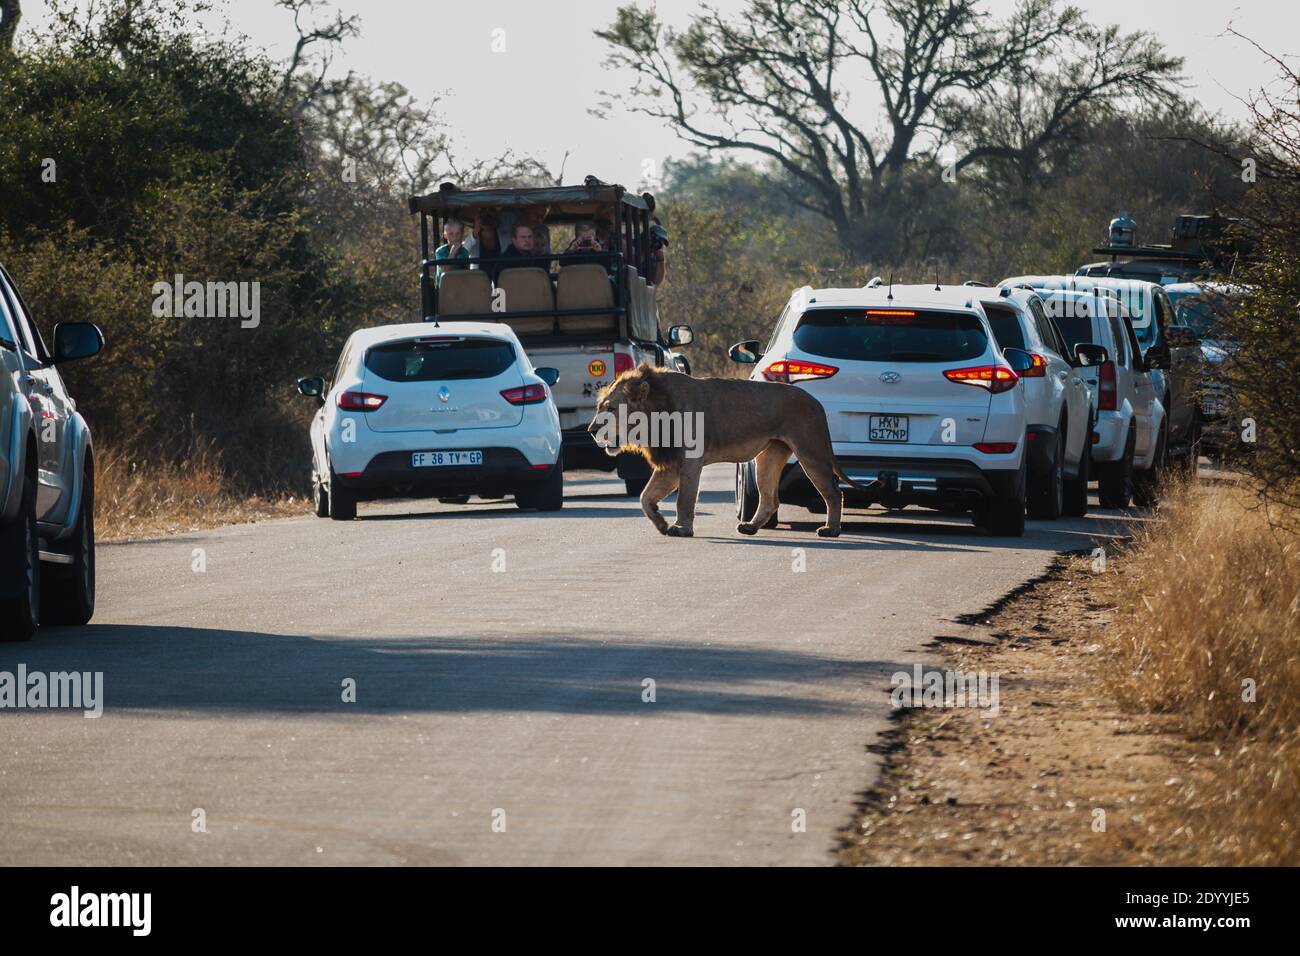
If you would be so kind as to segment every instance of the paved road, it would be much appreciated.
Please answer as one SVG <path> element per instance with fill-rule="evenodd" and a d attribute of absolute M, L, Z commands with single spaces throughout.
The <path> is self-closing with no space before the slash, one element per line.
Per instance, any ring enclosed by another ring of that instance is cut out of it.
<path fill-rule="evenodd" d="M 1089 547 L 1093 534 L 1117 531 L 1115 516 L 1031 526 L 1022 540 L 984 538 L 968 524 L 922 512 L 849 514 L 840 540 L 818 539 L 809 513 L 787 506 L 781 516 L 801 523 L 749 539 L 734 533 L 731 468 L 708 468 L 694 540 L 661 538 L 610 478 L 587 474 L 571 484 L 563 513 L 529 516 L 502 502 L 385 504 L 347 525 L 306 517 L 100 548 L 100 611 L 85 629 L 46 629 L 29 645 L 0 645 L 0 671 L 103 671 L 105 711 L 99 719 L 52 711 L 0 711 L 0 863 L 172 864 L 831 864 L 836 830 L 850 820 L 856 795 L 871 784 L 879 759 L 866 749 L 888 724 L 889 674 L 936 658 L 925 646 L 958 613 L 976 611 L 1045 568 L 1055 552 Z M 342 702 L 342 684 L 355 679 L 356 702 Z M 795 811 L 806 814 L 806 832 L 792 832 Z M 643 701 L 645 679 L 654 680 L 655 702 Z M 193 832 L 201 808 L 207 832 Z"/>

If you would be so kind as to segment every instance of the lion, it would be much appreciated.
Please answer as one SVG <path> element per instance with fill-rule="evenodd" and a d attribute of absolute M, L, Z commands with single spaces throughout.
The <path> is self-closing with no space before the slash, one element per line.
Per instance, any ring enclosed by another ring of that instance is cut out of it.
<path fill-rule="evenodd" d="M 818 400 L 800 388 L 786 384 L 734 379 L 700 378 L 644 365 L 623 373 L 601 392 L 589 431 L 609 456 L 627 451 L 643 455 L 654 470 L 639 499 L 644 513 L 662 535 L 692 537 L 702 467 L 715 462 L 755 462 L 759 500 L 752 520 L 738 524 L 737 531 L 752 536 L 774 516 L 778 506 L 778 486 L 784 466 L 794 454 L 811 482 L 826 503 L 826 522 L 816 530 L 820 537 L 836 537 L 840 533 L 843 496 L 834 479 L 862 487 L 846 476 L 835 461 L 825 411 Z M 670 526 L 659 510 L 658 504 L 677 489 L 676 522 Z"/>

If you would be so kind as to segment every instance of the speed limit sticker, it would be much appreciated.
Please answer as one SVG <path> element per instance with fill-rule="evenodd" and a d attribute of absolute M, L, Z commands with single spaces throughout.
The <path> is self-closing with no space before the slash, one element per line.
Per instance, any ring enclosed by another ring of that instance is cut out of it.
<path fill-rule="evenodd" d="M 588 373 L 594 377 L 599 377 L 604 375 L 606 370 L 606 365 L 604 361 L 599 359 L 592 359 L 588 366 Z"/>

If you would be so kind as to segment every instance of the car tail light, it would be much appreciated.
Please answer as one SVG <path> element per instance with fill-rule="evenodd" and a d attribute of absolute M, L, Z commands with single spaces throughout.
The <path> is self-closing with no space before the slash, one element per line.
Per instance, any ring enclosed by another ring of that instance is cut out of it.
<path fill-rule="evenodd" d="M 1030 353 L 1031 361 L 1031 367 L 1019 373 L 1020 378 L 1041 377 L 1045 377 L 1047 361 L 1040 354 L 1034 353 Z"/>
<path fill-rule="evenodd" d="M 762 371 L 766 381 L 792 383 L 830 377 L 836 374 L 839 368 L 817 363 L 787 360 L 777 360 Z"/>
<path fill-rule="evenodd" d="M 1117 382 L 1114 362 L 1108 361 L 1101 364 L 1098 368 L 1098 409 L 1113 411 L 1117 409 Z"/>
<path fill-rule="evenodd" d="M 1014 452 L 1017 446 L 1017 442 L 984 442 L 982 443 L 976 443 L 972 446 L 980 452 L 988 454 L 1008 454 Z"/>
<path fill-rule="evenodd" d="M 387 399 L 387 396 L 369 393 L 350 391 L 345 391 L 338 396 L 337 403 L 338 408 L 346 410 L 367 412 L 375 410 L 382 406 Z"/>
<path fill-rule="evenodd" d="M 623 372 L 631 371 L 634 366 L 633 359 L 631 354 L 618 351 L 615 351 L 614 356 L 613 369 L 615 378 Z"/>
<path fill-rule="evenodd" d="M 547 398 L 546 386 L 533 384 L 504 390 L 500 393 L 506 401 L 513 405 L 527 405 L 545 402 Z"/>
<path fill-rule="evenodd" d="M 1008 366 L 996 365 L 989 365 L 948 370 L 943 373 L 950 381 L 982 387 L 996 393 L 1007 391 L 1014 387 L 1019 380 L 1017 373 Z"/>

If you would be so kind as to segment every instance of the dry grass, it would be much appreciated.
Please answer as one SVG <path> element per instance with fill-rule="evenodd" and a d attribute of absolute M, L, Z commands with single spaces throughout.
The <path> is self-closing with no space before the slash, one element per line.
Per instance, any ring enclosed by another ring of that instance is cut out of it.
<path fill-rule="evenodd" d="M 1174 487 L 1154 521 L 1137 531 L 1118 574 L 1101 576 L 1106 598 L 1115 605 L 1107 681 L 1123 707 L 1132 711 L 1173 715 L 1184 732 L 1214 745 L 1215 763 L 1211 784 L 1185 788 L 1172 798 L 1182 804 L 1201 862 L 1215 864 L 1283 865 L 1300 863 L 1297 816 L 1300 809 L 1300 539 L 1273 528 L 1244 486 Z"/>
<path fill-rule="evenodd" d="M 147 454 L 126 454 L 113 449 L 96 448 L 96 537 L 107 542 L 178 533 L 217 526 L 308 513 L 310 502 L 287 495 L 274 499 L 245 495 L 232 491 L 215 454 L 209 448 L 198 447 L 179 464 L 169 464 Z"/>

